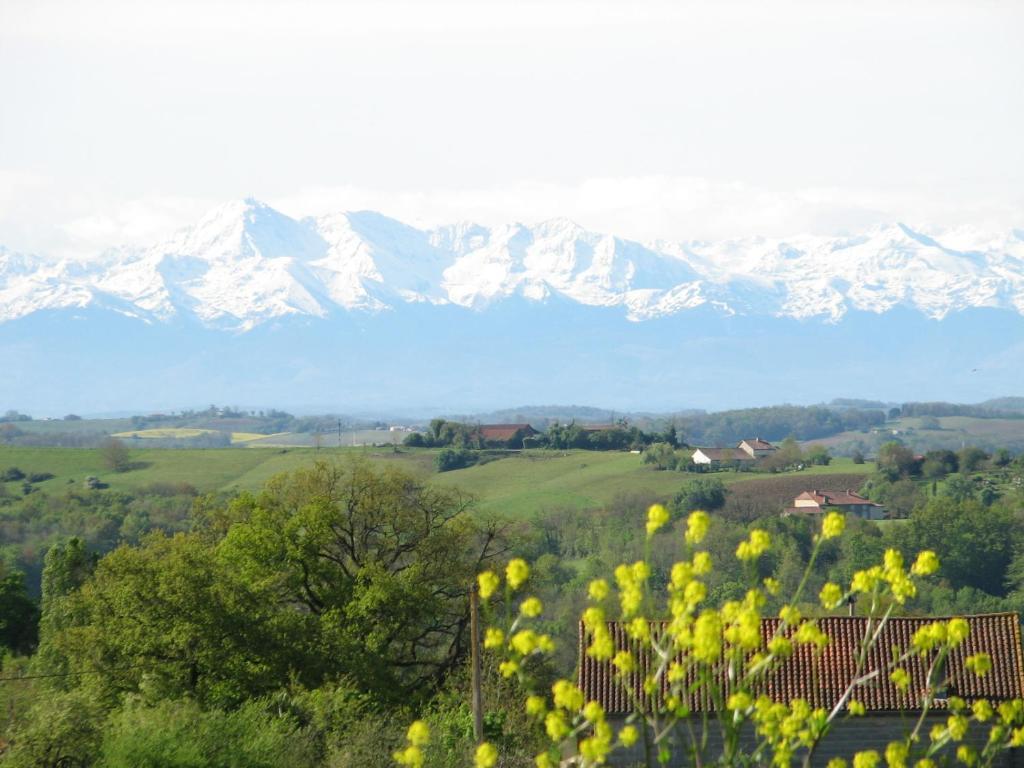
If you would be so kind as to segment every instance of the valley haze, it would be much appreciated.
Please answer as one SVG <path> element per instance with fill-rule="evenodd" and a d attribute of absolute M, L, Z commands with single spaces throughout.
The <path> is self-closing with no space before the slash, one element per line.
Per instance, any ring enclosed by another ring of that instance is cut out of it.
<path fill-rule="evenodd" d="M 0 351 L 8 363 L 0 384 L 0 403 L 43 412 L 149 410 L 209 402 L 255 403 L 383 412 L 487 410 L 514 402 L 585 402 L 626 410 L 714 409 L 777 402 L 814 403 L 842 394 L 884 400 L 976 400 L 1017 392 L 1024 361 L 1024 231 L 985 232 L 966 228 L 924 233 L 900 222 L 847 236 L 641 243 L 585 230 L 567 219 L 489 227 L 467 222 L 423 231 L 369 210 L 296 220 L 254 199 L 226 203 L 174 236 L 150 247 L 111 249 L 87 260 L 58 260 L 0 249 Z"/>

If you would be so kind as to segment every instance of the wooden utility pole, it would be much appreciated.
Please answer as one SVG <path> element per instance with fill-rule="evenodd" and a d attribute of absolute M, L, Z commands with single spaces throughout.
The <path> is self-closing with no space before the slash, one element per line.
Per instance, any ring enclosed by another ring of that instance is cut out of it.
<path fill-rule="evenodd" d="M 480 644 L 478 587 L 475 580 L 470 589 L 470 624 L 472 705 L 474 729 L 474 739 L 479 745 L 483 740 L 483 707 L 482 702 Z"/>

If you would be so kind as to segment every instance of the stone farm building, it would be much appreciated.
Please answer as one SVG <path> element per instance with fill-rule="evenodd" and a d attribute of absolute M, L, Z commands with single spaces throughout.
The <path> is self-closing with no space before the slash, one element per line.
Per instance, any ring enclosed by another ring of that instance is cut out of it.
<path fill-rule="evenodd" d="M 852 515 L 869 520 L 881 520 L 886 518 L 886 512 L 885 507 L 866 498 L 851 490 L 834 491 L 830 490 L 809 490 L 802 493 L 794 499 L 793 506 L 784 511 L 785 515 L 794 514 L 819 515 L 829 511 L 837 511 Z"/>
<path fill-rule="evenodd" d="M 881 671 L 872 681 L 856 688 L 855 698 L 865 706 L 866 716 L 847 718 L 844 712 L 834 723 L 810 762 L 814 768 L 823 768 L 831 757 L 842 757 L 850 761 L 855 752 L 866 749 L 884 751 L 887 744 L 906 735 L 921 713 L 921 694 L 931 685 L 936 695 L 922 731 L 925 739 L 932 725 L 946 722 L 948 697 L 955 695 L 970 703 L 983 698 L 994 703 L 1024 697 L 1024 657 L 1021 646 L 1020 621 L 1016 612 L 965 617 L 971 629 L 967 640 L 947 656 L 943 679 L 928 680 L 928 664 L 916 655 L 902 665 L 911 678 L 906 692 L 892 684 L 887 672 L 893 648 L 908 649 L 915 631 L 935 618 L 889 618 L 869 655 L 861 672 Z M 796 646 L 793 654 L 768 675 L 758 692 L 786 704 L 797 698 L 808 700 L 812 707 L 834 708 L 856 675 L 858 653 L 869 624 L 866 617 L 835 616 L 818 619 L 818 625 L 831 640 L 820 653 L 810 645 Z M 649 704 L 642 686 L 642 677 L 653 671 L 650 650 L 638 650 L 620 622 L 608 622 L 616 649 L 633 649 L 638 670 L 623 682 L 610 662 L 596 660 L 586 654 L 588 640 L 581 623 L 579 684 L 587 700 L 599 701 L 617 731 L 632 710 L 626 686 L 632 687 L 632 695 Z M 703 715 L 710 714 L 704 761 L 713 762 L 721 745 L 721 735 L 707 699 L 691 693 L 688 704 L 695 714 L 688 724 L 699 732 Z M 607 764 L 614 766 L 644 765 L 643 738 L 630 751 L 614 751 Z M 981 678 L 965 668 L 966 657 L 983 651 L 991 656 L 992 669 Z M 989 734 L 987 728 L 972 722 L 966 741 L 980 748 Z M 1015 768 L 1024 765 L 1022 750 L 1015 749 L 1003 754 L 997 765 Z M 779 619 L 766 617 L 760 625 L 764 643 L 778 630 Z M 676 768 L 693 764 L 689 754 L 676 747 L 669 765 Z M 740 736 L 746 750 L 754 747 L 753 731 Z M 676 728 L 681 744 L 688 727 L 682 721 Z M 663 630 L 664 623 L 653 623 L 652 634 Z M 664 681 L 656 697 L 668 693 Z M 803 755 L 797 754 L 792 764 L 800 765 Z"/>
<path fill-rule="evenodd" d="M 760 459 L 768 457 L 778 450 L 776 446 L 758 437 L 751 439 L 742 440 L 737 447 L 755 459 Z"/>
<path fill-rule="evenodd" d="M 697 448 L 692 455 L 692 460 L 694 464 L 715 468 L 732 465 L 736 463 L 743 465 L 753 465 L 757 460 L 738 448 Z"/>
<path fill-rule="evenodd" d="M 771 455 L 778 450 L 776 446 L 759 438 L 752 438 L 740 441 L 735 448 L 697 448 L 692 455 L 692 462 L 696 465 L 712 469 L 732 466 L 736 467 L 751 466 L 758 461 Z"/>

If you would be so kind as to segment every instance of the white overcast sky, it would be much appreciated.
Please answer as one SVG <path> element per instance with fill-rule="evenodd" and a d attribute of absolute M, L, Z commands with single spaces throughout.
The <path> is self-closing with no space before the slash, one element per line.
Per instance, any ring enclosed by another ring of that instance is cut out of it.
<path fill-rule="evenodd" d="M 488 224 L 568 215 L 587 227 L 639 238 L 679 239 L 849 231 L 896 219 L 931 228 L 967 225 L 996 229 L 1024 224 L 1024 2 L 870 1 L 560 2 L 214 2 L 0 0 L 0 243 L 22 251 L 84 255 L 113 244 L 150 242 L 228 199 L 255 196 L 294 216 L 370 207 L 418 225 L 474 218 Z"/>

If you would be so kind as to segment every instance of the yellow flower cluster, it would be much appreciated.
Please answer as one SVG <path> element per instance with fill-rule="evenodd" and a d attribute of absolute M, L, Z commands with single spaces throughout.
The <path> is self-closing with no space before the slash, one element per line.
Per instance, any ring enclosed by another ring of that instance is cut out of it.
<path fill-rule="evenodd" d="M 572 712 L 582 709 L 584 704 L 584 696 L 582 691 L 575 685 L 568 680 L 560 679 L 553 684 L 552 688 L 553 700 L 556 707 Z"/>
<path fill-rule="evenodd" d="M 991 669 L 992 665 L 991 657 L 988 653 L 980 652 L 970 656 L 965 659 L 965 666 L 977 676 L 982 677 L 988 673 Z"/>
<path fill-rule="evenodd" d="M 650 575 L 650 569 L 645 561 L 637 561 L 631 566 L 624 564 L 619 565 L 615 570 L 614 575 L 619 588 L 621 609 L 624 618 L 630 618 L 637 614 L 643 602 L 644 588 Z"/>
<path fill-rule="evenodd" d="M 814 709 L 804 699 L 794 699 L 789 706 L 782 703 L 774 702 L 766 696 L 761 695 L 755 702 L 753 716 L 757 731 L 771 747 L 774 754 L 774 763 L 778 766 L 788 766 L 793 756 L 799 749 L 809 747 L 824 733 L 827 723 L 827 712 L 821 708 Z"/>
<path fill-rule="evenodd" d="M 885 757 L 888 768 L 906 768 L 907 760 L 909 756 L 909 745 L 904 741 L 895 741 L 889 743 L 885 751 Z"/>
<path fill-rule="evenodd" d="M 937 621 L 925 625 L 916 630 L 911 639 L 912 646 L 921 654 L 925 654 L 934 650 L 940 646 L 947 645 L 951 648 L 957 647 L 967 638 L 969 631 L 969 625 L 964 618 L 954 618 L 947 622 Z"/>
<path fill-rule="evenodd" d="M 908 689 L 910 681 L 909 675 L 905 669 L 901 668 L 895 668 L 890 673 L 890 679 L 899 690 L 904 691 Z"/>
<path fill-rule="evenodd" d="M 485 600 L 489 599 L 494 593 L 500 585 L 500 578 L 492 571 L 486 571 L 481 573 L 477 576 L 480 597 Z"/>
<path fill-rule="evenodd" d="M 836 608 L 842 603 L 844 596 L 842 589 L 839 585 L 828 581 L 822 588 L 819 594 L 819 598 L 822 606 L 827 609 L 831 610 Z"/>
<path fill-rule="evenodd" d="M 608 582 L 604 579 L 596 579 L 591 581 L 588 587 L 588 594 L 591 600 L 598 602 L 605 600 L 608 596 L 610 592 L 610 588 Z"/>
<path fill-rule="evenodd" d="M 531 597 L 524 600 L 520 606 L 520 612 L 525 616 L 529 618 L 534 618 L 539 616 L 543 611 L 543 606 L 542 601 L 535 597 Z"/>
<path fill-rule="evenodd" d="M 851 593 L 871 594 L 882 585 L 887 585 L 890 593 L 897 603 L 904 604 L 906 600 L 915 597 L 917 593 L 917 587 L 910 575 L 923 576 L 934 572 L 938 567 L 938 560 L 933 552 L 925 551 L 921 553 L 909 571 L 905 571 L 902 553 L 895 549 L 888 549 L 884 555 L 883 564 L 856 572 L 851 583 Z M 831 589 L 827 597 L 835 597 L 835 592 Z M 826 596 L 823 589 L 822 604 L 826 603 Z"/>
<path fill-rule="evenodd" d="M 843 514 L 836 512 L 827 513 L 822 521 L 822 537 L 825 539 L 830 539 L 838 537 L 843 533 L 845 526 L 845 518 Z"/>
<path fill-rule="evenodd" d="M 770 535 L 765 531 L 758 529 L 752 530 L 748 539 L 740 543 L 736 551 L 736 557 L 743 561 L 750 561 L 755 560 L 760 557 L 763 553 L 769 549 L 771 542 Z"/>
<path fill-rule="evenodd" d="M 474 756 L 474 768 L 494 768 L 498 760 L 498 751 L 496 747 L 488 742 L 482 742 L 478 747 Z"/>
<path fill-rule="evenodd" d="M 687 522 L 687 530 L 685 535 L 685 539 L 688 544 L 695 545 L 701 543 L 706 536 L 710 526 L 710 517 L 705 511 L 693 511 L 688 517 Z"/>
<path fill-rule="evenodd" d="M 505 636 L 503 631 L 501 629 L 493 627 L 486 628 L 483 645 L 487 649 L 492 649 L 501 648 L 504 643 Z"/>
<path fill-rule="evenodd" d="M 518 589 L 528 580 L 530 571 L 528 564 L 521 558 L 514 558 L 507 563 L 506 572 L 506 577 L 508 585 L 514 590 Z"/>
<path fill-rule="evenodd" d="M 599 660 L 606 660 L 611 658 L 614 652 L 614 644 L 606 623 L 604 610 L 598 606 L 592 606 L 585 610 L 582 618 L 584 626 L 590 634 L 591 644 L 587 650 L 587 654 Z"/>
<path fill-rule="evenodd" d="M 411 768 L 423 768 L 424 758 L 422 748 L 428 744 L 430 739 L 430 733 L 429 728 L 425 722 L 418 720 L 411 724 L 407 732 L 407 745 L 404 749 L 394 752 L 392 756 L 396 763 Z"/>
<path fill-rule="evenodd" d="M 670 516 L 666 507 L 661 504 L 654 504 L 648 510 L 648 514 L 646 526 L 646 530 L 648 538 L 654 535 L 655 532 L 669 522 Z"/>
<path fill-rule="evenodd" d="M 918 554 L 917 558 L 911 570 L 914 575 L 921 576 L 927 576 L 936 572 L 939 567 L 939 561 L 934 551 L 928 550 L 924 550 Z"/>
<path fill-rule="evenodd" d="M 720 657 L 722 650 L 722 638 L 723 628 L 721 616 L 718 611 L 703 611 L 694 624 L 692 654 L 697 660 L 711 665 Z"/>

